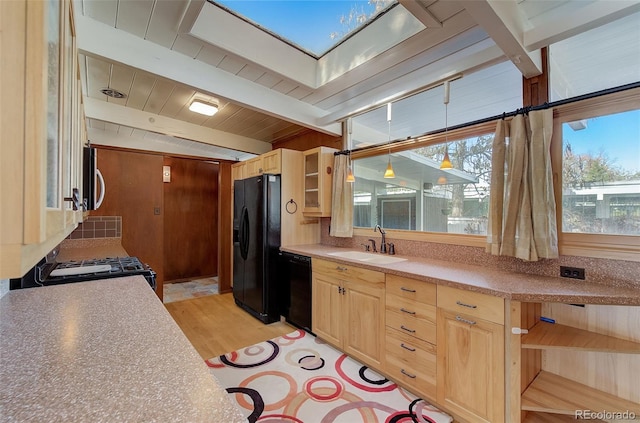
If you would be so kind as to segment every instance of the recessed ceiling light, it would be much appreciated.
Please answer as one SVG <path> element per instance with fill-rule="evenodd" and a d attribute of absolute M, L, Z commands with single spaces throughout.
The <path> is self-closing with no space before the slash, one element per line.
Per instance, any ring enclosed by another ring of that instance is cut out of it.
<path fill-rule="evenodd" d="M 189 107 L 189 110 L 198 113 L 209 116 L 213 116 L 218 110 L 218 105 L 216 104 L 206 103 L 201 101 L 193 100 Z"/>
<path fill-rule="evenodd" d="M 123 93 L 117 90 L 110 88 L 105 88 L 100 90 L 102 93 L 110 97 L 121 99 L 126 97 L 126 94 Z"/>

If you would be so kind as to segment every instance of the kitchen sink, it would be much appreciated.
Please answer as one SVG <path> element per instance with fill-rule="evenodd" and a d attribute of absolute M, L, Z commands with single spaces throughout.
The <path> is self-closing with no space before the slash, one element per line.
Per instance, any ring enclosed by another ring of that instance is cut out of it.
<path fill-rule="evenodd" d="M 375 264 L 390 264 L 405 261 L 408 259 L 379 254 L 374 253 L 370 253 L 359 251 L 338 251 L 340 252 L 326 253 L 332 256 L 355 260 Z"/>

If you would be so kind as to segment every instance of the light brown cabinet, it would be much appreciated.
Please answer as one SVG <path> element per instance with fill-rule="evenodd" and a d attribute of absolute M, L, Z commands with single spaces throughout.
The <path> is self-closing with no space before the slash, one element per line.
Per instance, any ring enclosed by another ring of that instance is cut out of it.
<path fill-rule="evenodd" d="M 73 210 L 73 203 L 64 199 L 76 197 L 80 206 L 82 196 L 81 177 L 82 146 L 86 138 L 78 72 L 78 67 L 71 1 L 66 0 L 58 2 L 0 2 L 0 15 L 2 19 L 2 49 L 12 60 L 11 66 L 4 67 L 0 79 L 2 122 L 0 126 L 0 190 L 4 207 L 0 215 L 0 278 L 20 277 L 75 229 L 82 218 L 82 210 Z"/>
<path fill-rule="evenodd" d="M 263 173 L 263 161 L 262 156 L 258 156 L 245 162 L 244 178 L 248 178 L 260 175 Z"/>
<path fill-rule="evenodd" d="M 333 177 L 334 153 L 338 150 L 326 147 L 318 147 L 304 152 L 304 200 L 303 213 L 308 216 L 327 217 L 331 215 L 332 179 Z"/>
<path fill-rule="evenodd" d="M 351 356 L 374 368 L 383 369 L 384 359 L 384 337 L 385 277 L 383 273 L 348 265 L 337 264 L 329 261 L 313 259 L 312 264 L 313 273 L 312 282 L 312 329 L 318 336 L 344 351 Z"/>
<path fill-rule="evenodd" d="M 504 320 L 504 300 L 500 298 L 438 285 L 437 292 L 437 363 L 438 367 L 437 380 L 437 403 L 469 422 L 500 423 L 505 422 L 505 374 L 504 325 L 496 315 L 502 314 Z"/>
<path fill-rule="evenodd" d="M 436 394 L 436 285 L 430 283 L 388 274 L 386 280 L 386 372 L 394 379 L 413 389 L 416 393 L 428 399 L 435 400 Z"/>
<path fill-rule="evenodd" d="M 231 167 L 231 172 L 232 182 L 237 180 L 241 180 L 246 178 L 245 177 L 246 162 L 240 162 L 233 164 Z"/>
<path fill-rule="evenodd" d="M 262 173 L 273 174 L 280 174 L 282 170 L 281 162 L 282 158 L 282 149 L 278 149 L 261 155 L 262 161 Z"/>

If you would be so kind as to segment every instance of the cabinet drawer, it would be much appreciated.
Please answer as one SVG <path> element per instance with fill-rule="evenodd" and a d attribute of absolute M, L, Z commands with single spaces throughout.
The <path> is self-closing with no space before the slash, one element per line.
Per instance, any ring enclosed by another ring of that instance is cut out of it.
<path fill-rule="evenodd" d="M 504 301 L 502 298 L 470 291 L 463 290 L 444 286 L 438 286 L 437 291 L 437 301 L 438 307 L 486 320 L 500 324 L 504 324 Z"/>
<path fill-rule="evenodd" d="M 436 328 L 435 319 L 432 321 L 415 317 L 415 315 L 410 315 L 400 312 L 392 311 L 387 308 L 386 317 L 386 326 L 408 335 L 434 344 L 436 343 Z M 435 306 L 432 313 L 435 315 Z M 424 306 L 427 307 L 434 307 L 432 306 Z"/>
<path fill-rule="evenodd" d="M 427 349 L 420 348 L 420 344 L 404 340 L 402 334 L 396 334 L 394 330 L 387 329 L 387 340 L 386 361 L 385 368 L 389 376 L 396 381 L 414 389 L 419 395 L 435 399 L 436 395 L 436 354 L 433 347 L 426 343 L 421 343 L 427 345 Z M 416 351 L 411 352 L 400 346 L 400 343 Z"/>
<path fill-rule="evenodd" d="M 436 306 L 417 302 L 406 299 L 393 295 L 386 294 L 386 308 L 388 311 L 392 311 L 410 318 L 431 321 L 434 325 L 436 322 Z"/>
<path fill-rule="evenodd" d="M 387 357 L 392 356 L 401 362 L 411 366 L 417 371 L 431 375 L 435 378 L 436 372 L 436 346 L 428 342 L 415 338 L 388 327 L 386 329 L 386 351 Z"/>
<path fill-rule="evenodd" d="M 318 273 L 328 277 L 344 280 L 369 283 L 374 284 L 379 283 L 384 285 L 385 277 L 384 273 L 362 268 L 348 264 L 338 263 L 320 259 L 312 258 L 312 270 L 314 274 Z"/>
<path fill-rule="evenodd" d="M 386 280 L 386 288 L 387 296 L 392 295 L 416 301 L 425 304 L 436 305 L 436 285 L 431 283 L 403 277 L 388 274 Z"/>

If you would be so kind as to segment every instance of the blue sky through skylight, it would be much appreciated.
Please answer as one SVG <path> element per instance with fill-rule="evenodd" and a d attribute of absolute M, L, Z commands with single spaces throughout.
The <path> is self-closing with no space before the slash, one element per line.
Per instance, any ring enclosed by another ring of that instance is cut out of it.
<path fill-rule="evenodd" d="M 376 16 L 376 5 L 385 6 L 396 1 L 381 0 L 238 0 L 214 0 L 219 4 L 239 15 L 283 38 L 318 57 L 321 56 L 342 40 L 340 36 L 332 39 L 331 34 L 335 33 L 343 35 L 355 28 L 355 24 L 349 25 L 341 23 L 341 17 L 349 17 L 350 12 L 355 11 L 371 18 Z"/>

